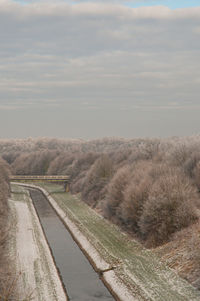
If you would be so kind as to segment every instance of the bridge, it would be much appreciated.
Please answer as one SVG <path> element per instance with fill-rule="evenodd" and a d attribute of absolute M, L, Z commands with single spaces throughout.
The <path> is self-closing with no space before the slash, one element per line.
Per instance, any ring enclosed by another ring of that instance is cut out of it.
<path fill-rule="evenodd" d="M 11 175 L 9 179 L 11 180 L 9 181 L 26 182 L 55 182 L 62 183 L 64 184 L 64 188 L 67 193 L 69 190 L 69 181 L 70 177 L 66 175 Z"/>

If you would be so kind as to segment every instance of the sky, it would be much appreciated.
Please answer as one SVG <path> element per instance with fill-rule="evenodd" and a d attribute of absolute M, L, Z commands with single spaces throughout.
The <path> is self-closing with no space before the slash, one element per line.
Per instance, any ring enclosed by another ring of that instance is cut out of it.
<path fill-rule="evenodd" d="M 124 0 L 100 1 L 68 0 L 62 1 L 0 0 L 0 138 L 53 137 L 90 139 L 112 136 L 129 138 L 144 137 L 186 136 L 200 133 L 200 0 L 190 0 L 130 1 Z"/>

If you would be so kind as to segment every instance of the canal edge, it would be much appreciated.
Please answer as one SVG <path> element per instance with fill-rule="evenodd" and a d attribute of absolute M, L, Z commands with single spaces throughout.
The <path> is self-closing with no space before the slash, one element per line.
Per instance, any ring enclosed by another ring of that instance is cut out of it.
<path fill-rule="evenodd" d="M 131 293 L 125 285 L 116 274 L 114 270 L 109 268 L 110 266 L 100 255 L 90 242 L 88 240 L 78 228 L 66 215 L 66 213 L 64 212 L 53 198 L 45 189 L 36 185 L 30 184 L 15 183 L 15 184 L 23 186 L 40 190 L 45 196 L 59 217 L 63 222 L 77 244 L 88 259 L 96 272 L 98 273 L 101 279 L 104 284 L 109 290 L 113 296 L 117 301 L 137 301 L 137 298 L 131 294 Z M 101 270 L 103 272 L 100 276 Z"/>
<path fill-rule="evenodd" d="M 62 282 L 62 279 L 58 270 L 56 266 L 54 258 L 52 254 L 51 249 L 46 238 L 46 236 L 43 229 L 37 212 L 30 196 L 30 195 L 29 191 L 28 191 L 30 203 L 26 205 L 29 207 L 30 215 L 32 215 L 35 220 L 37 228 L 37 231 L 39 231 L 40 239 L 39 239 L 41 244 L 42 244 L 45 254 L 46 260 L 47 260 L 50 272 L 50 277 L 52 278 L 54 287 L 56 294 L 56 300 L 61 301 L 69 301 L 69 297 L 68 296 L 65 288 Z M 20 183 L 12 183 L 23 187 L 24 186 L 28 188 L 28 185 L 24 185 Z M 35 187 L 31 187 L 29 188 L 33 188 Z"/>

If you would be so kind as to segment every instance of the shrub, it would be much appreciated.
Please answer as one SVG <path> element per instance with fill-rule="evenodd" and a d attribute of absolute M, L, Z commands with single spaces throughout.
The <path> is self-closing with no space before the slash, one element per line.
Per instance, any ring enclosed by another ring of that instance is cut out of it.
<path fill-rule="evenodd" d="M 173 233 L 180 230 L 194 222 L 197 218 L 194 205 L 198 197 L 196 189 L 192 186 L 189 180 L 180 173 L 176 172 L 177 173 L 162 176 L 156 181 L 151 190 L 148 198 L 144 205 L 144 209 L 139 222 L 140 231 L 148 246 L 156 246 L 168 241 Z"/>

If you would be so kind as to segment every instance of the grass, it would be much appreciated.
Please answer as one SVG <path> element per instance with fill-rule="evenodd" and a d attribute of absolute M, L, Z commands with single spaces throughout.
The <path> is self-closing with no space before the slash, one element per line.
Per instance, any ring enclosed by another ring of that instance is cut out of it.
<path fill-rule="evenodd" d="M 133 296 L 136 295 L 138 300 L 159 301 L 193 301 L 200 300 L 200 292 L 193 287 L 187 282 L 179 277 L 175 272 L 159 261 L 158 257 L 150 251 L 145 249 L 136 241 L 132 239 L 127 235 L 121 232 L 119 228 L 103 218 L 78 198 L 80 197 L 63 192 L 63 188 L 55 184 L 41 184 L 39 185 L 46 189 L 57 202 L 60 207 L 65 211 L 68 216 L 76 225 L 105 260 L 112 266 L 116 267 L 115 271 L 118 276 L 132 291 Z"/>

